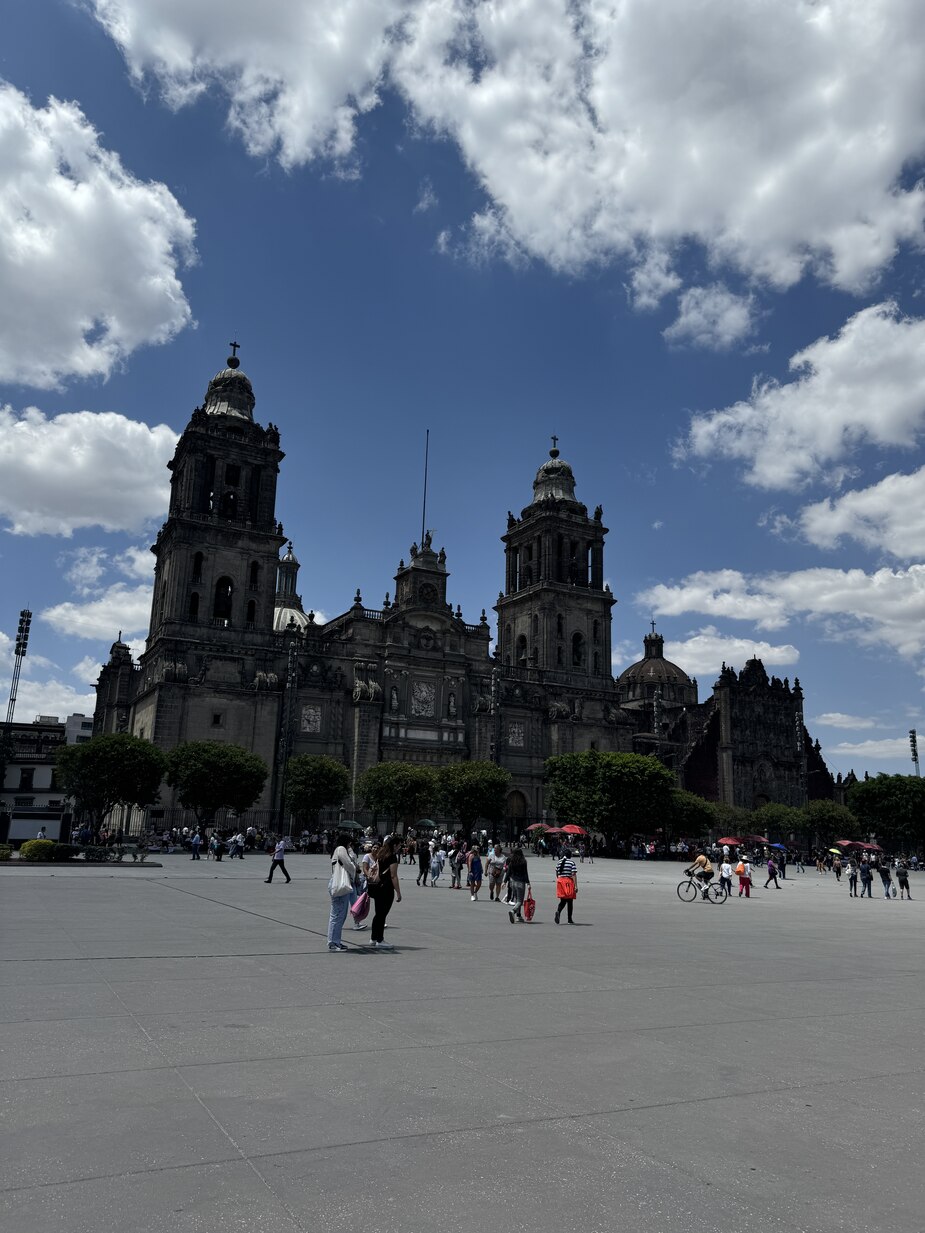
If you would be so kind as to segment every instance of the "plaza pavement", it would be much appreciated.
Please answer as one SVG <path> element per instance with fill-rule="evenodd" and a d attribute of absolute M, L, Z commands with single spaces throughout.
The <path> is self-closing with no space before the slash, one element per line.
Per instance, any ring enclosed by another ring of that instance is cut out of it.
<path fill-rule="evenodd" d="M 394 954 L 369 952 L 366 933 L 344 932 L 352 953 L 326 951 L 326 858 L 290 856 L 293 885 L 263 883 L 269 857 L 215 864 L 174 855 L 159 870 L 0 869 L 0 1072 L 4 1133 L 0 1164 L 0 1226 L 12 1233 L 463 1233 L 574 1230 L 584 1233 L 790 1233 L 801 1230 L 920 1232 L 925 1226 L 922 1180 L 925 1074 L 922 1055 L 925 877 L 913 875 L 914 902 L 849 901 L 846 886 L 811 870 L 747 901 L 683 904 L 675 895 L 678 865 L 608 861 L 581 867 L 575 927 L 554 927 L 551 862 L 530 862 L 538 910 L 534 924 L 510 926 L 504 907 L 447 888 L 418 889 L 411 868 L 400 868 L 406 900 L 391 913 Z"/>

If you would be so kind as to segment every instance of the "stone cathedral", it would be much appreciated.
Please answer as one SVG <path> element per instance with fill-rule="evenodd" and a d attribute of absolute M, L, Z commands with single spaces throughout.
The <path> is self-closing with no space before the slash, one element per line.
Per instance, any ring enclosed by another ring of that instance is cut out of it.
<path fill-rule="evenodd" d="M 612 593 L 604 580 L 605 528 L 601 504 L 592 513 L 577 499 L 575 475 L 554 446 L 534 476 L 532 500 L 504 527 L 504 586 L 495 603 L 497 638 L 493 652 L 487 611 L 470 624 L 448 596 L 447 556 L 426 534 L 397 565 L 393 594 L 380 609 L 367 608 L 359 591 L 347 611 L 322 624 L 304 610 L 298 586 L 299 561 L 276 516 L 276 491 L 283 455 L 278 427 L 255 422 L 253 388 L 234 354 L 209 384 L 203 405 L 194 411 L 170 462 L 171 488 L 168 516 L 152 548 L 156 560 L 150 630 L 138 664 L 119 638 L 97 682 L 95 732 L 128 731 L 167 750 L 184 741 L 209 739 L 239 744 L 260 755 L 272 770 L 259 809 L 278 807 L 283 767 L 293 753 L 329 754 L 345 762 L 355 780 L 381 759 L 438 765 L 466 759 L 495 760 L 512 774 L 507 818 L 513 827 L 544 816 L 543 767 L 548 756 L 591 749 L 652 753 L 675 771 L 680 784 L 709 799 L 750 808 L 771 801 L 794 805 L 833 794 L 832 778 L 804 727 L 800 684 L 769 678 L 759 660 L 751 660 L 739 674 L 725 666 L 710 698 L 700 704 L 696 682 L 663 656 L 663 638 L 653 630 L 644 638 L 644 657 L 615 679 L 611 670 Z"/>

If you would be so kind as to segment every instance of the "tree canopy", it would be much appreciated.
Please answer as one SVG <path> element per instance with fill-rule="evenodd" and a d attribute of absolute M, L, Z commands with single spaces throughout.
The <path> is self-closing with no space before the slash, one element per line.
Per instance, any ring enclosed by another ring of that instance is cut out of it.
<path fill-rule="evenodd" d="M 879 774 L 875 777 L 854 784 L 849 790 L 848 801 L 851 811 L 858 819 L 865 831 L 875 833 L 879 842 L 886 841 L 919 848 L 925 841 L 925 781 L 916 776 Z"/>
<path fill-rule="evenodd" d="M 469 829 L 481 818 L 496 824 L 504 815 L 506 796 L 511 777 L 509 773 L 492 762 L 480 761 L 470 761 L 445 765 L 438 773 L 439 798 L 447 813 L 458 819 L 462 826 Z"/>
<path fill-rule="evenodd" d="M 817 800 L 808 802 L 800 811 L 801 817 L 801 831 L 810 840 L 820 843 L 831 842 L 838 838 L 856 839 L 861 836 L 861 828 L 858 820 L 848 807 L 829 800 Z"/>
<path fill-rule="evenodd" d="M 239 746 L 217 742 L 203 741 L 180 744 L 167 754 L 167 784 L 176 789 L 178 799 L 183 806 L 192 810 L 201 825 L 211 825 L 218 810 L 225 808 L 241 813 L 251 807 L 260 796 L 268 775 L 268 768 L 260 757 Z"/>
<path fill-rule="evenodd" d="M 285 784 L 285 800 L 289 811 L 302 821 L 315 822 L 319 810 L 327 806 L 340 804 L 348 795 L 350 790 L 350 773 L 343 763 L 332 757 L 324 755 L 299 754 L 292 757 L 287 764 Z"/>
<path fill-rule="evenodd" d="M 98 830 L 114 807 L 118 805 L 143 807 L 157 800 L 166 760 L 164 754 L 150 742 L 125 733 L 99 735 L 84 743 L 60 746 L 56 756 L 56 778 L 63 791 L 74 800 L 76 808 Z"/>
<path fill-rule="evenodd" d="M 802 831 L 805 825 L 805 817 L 801 809 L 777 803 L 769 803 L 761 806 L 754 812 L 752 822 L 756 831 L 760 834 L 772 838 L 772 833 L 783 840 L 789 841 L 792 834 L 796 834 Z"/>
<path fill-rule="evenodd" d="M 654 758 L 635 754 L 592 751 L 561 755 L 546 760 L 546 780 L 550 787 L 549 800 L 560 822 L 572 821 L 608 835 L 652 834 L 670 822 L 675 781 L 671 773 Z"/>
<path fill-rule="evenodd" d="M 678 838 L 700 838 L 717 826 L 717 815 L 714 805 L 695 794 L 686 790 L 674 789 L 671 794 L 671 833 Z"/>
<path fill-rule="evenodd" d="M 391 818 L 394 823 L 402 819 L 411 820 L 430 811 L 438 799 L 438 782 L 436 774 L 430 768 L 403 762 L 381 762 L 367 769 L 360 777 L 357 783 L 357 793 L 367 808 Z"/>

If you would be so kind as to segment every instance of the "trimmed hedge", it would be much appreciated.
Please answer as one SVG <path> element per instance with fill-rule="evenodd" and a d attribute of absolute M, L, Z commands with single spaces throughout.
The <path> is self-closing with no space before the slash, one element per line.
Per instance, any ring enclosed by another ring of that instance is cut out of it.
<path fill-rule="evenodd" d="M 12 848 L 8 845 L 0 845 L 0 862 L 10 861 L 12 857 Z"/>
<path fill-rule="evenodd" d="M 52 853 L 56 845 L 55 841 L 34 839 L 24 842 L 20 848 L 20 859 L 30 861 L 48 861 L 52 859 Z"/>
<path fill-rule="evenodd" d="M 51 860 L 55 862 L 66 862 L 78 855 L 79 848 L 68 843 L 55 843 L 51 855 Z"/>

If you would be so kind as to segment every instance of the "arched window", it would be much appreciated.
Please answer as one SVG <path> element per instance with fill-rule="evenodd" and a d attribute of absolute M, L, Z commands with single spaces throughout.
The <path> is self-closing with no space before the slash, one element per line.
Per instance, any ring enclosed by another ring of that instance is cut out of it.
<path fill-rule="evenodd" d="M 564 661 L 564 657 L 563 648 L 560 644 L 557 648 L 557 666 L 562 668 Z"/>
<path fill-rule="evenodd" d="M 517 640 L 516 649 L 516 662 L 519 664 L 525 664 L 527 659 L 527 639 L 525 635 L 520 635 Z"/>
<path fill-rule="evenodd" d="M 256 620 L 256 600 L 250 600 L 247 605 L 246 614 L 246 620 L 249 625 L 254 625 Z"/>
<path fill-rule="evenodd" d="M 533 634 L 534 638 L 538 636 L 539 626 L 538 615 L 534 615 L 532 619 L 532 626 Z"/>
<path fill-rule="evenodd" d="M 594 651 L 593 656 L 593 669 L 596 674 L 600 671 L 600 655 L 598 651 Z"/>
<path fill-rule="evenodd" d="M 190 595 L 188 609 L 188 620 L 197 622 L 199 614 L 199 604 L 200 598 L 198 592 L 194 592 Z"/>
<path fill-rule="evenodd" d="M 557 638 L 562 639 L 564 636 L 564 624 L 562 614 L 557 614 Z"/>
<path fill-rule="evenodd" d="M 213 610 L 213 619 L 230 622 L 232 614 L 233 583 L 231 578 L 224 576 L 218 580 L 215 586 Z"/>
<path fill-rule="evenodd" d="M 600 639 L 600 622 L 594 619 L 592 629 L 592 639 L 595 644 L 599 643 Z"/>
<path fill-rule="evenodd" d="M 579 668 L 585 664 L 585 640 L 582 632 L 576 631 L 572 637 L 572 665 Z"/>
<path fill-rule="evenodd" d="M 195 583 L 201 582 L 204 562 L 204 554 L 198 551 L 194 556 L 193 561 L 193 576 L 192 581 Z"/>
<path fill-rule="evenodd" d="M 258 562 L 252 560 L 249 570 L 249 586 L 251 590 L 257 590 L 259 586 L 260 568 Z"/>

